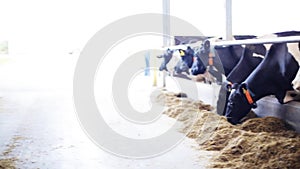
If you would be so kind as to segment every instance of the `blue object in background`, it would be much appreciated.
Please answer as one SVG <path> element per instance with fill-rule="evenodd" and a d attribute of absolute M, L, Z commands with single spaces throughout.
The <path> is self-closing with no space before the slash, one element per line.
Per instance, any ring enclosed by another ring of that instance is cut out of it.
<path fill-rule="evenodd" d="M 149 76 L 150 74 L 150 53 L 148 50 L 145 54 L 145 60 L 146 64 L 145 71 L 145 76 Z"/>

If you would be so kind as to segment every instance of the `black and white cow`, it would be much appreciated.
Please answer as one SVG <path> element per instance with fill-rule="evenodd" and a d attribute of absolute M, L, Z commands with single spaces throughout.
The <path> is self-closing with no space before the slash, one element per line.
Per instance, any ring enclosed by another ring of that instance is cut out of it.
<path fill-rule="evenodd" d="M 180 73 L 185 72 L 190 75 L 189 70 L 192 66 L 193 65 L 194 51 L 189 45 L 186 50 L 180 49 L 179 50 L 179 51 L 181 58 L 177 63 L 175 67 L 174 68 L 175 73 L 178 74 L 182 74 Z"/>
<path fill-rule="evenodd" d="M 208 52 L 204 49 L 203 44 L 195 53 L 193 61 L 193 66 L 192 64 L 191 71 L 192 75 L 196 75 L 203 74 L 206 72 L 208 63 L 209 53 L 210 52 Z"/>
<path fill-rule="evenodd" d="M 233 124 L 237 124 L 251 109 L 256 107 L 256 101 L 264 97 L 269 95 L 273 95 L 277 98 L 280 103 L 284 103 L 284 99 L 288 90 L 293 90 L 292 82 L 296 75 L 299 69 L 299 65 L 293 55 L 289 53 L 288 48 L 286 43 L 281 43 L 279 44 L 273 44 L 268 52 L 266 56 L 263 60 L 253 72 L 241 84 L 235 84 L 231 93 L 229 97 L 225 116 L 227 117 L 228 121 Z"/>
<path fill-rule="evenodd" d="M 182 49 L 172 49 L 174 50 L 168 49 L 166 50 L 163 55 L 156 56 L 158 57 L 156 58 L 161 58 L 163 59 L 161 64 L 159 68 L 160 72 L 164 70 L 170 73 L 172 72 L 177 74 L 181 74 L 183 72 L 187 72 L 185 73 L 189 74 L 189 70 L 192 66 L 193 62 L 194 50 L 190 47 L 188 46 L 186 50 Z M 173 61 L 172 62 L 172 63 L 169 62 Z M 170 64 L 170 65 L 167 64 L 171 63 Z M 169 70 L 168 68 L 169 66 Z"/>
<path fill-rule="evenodd" d="M 293 55 L 300 65 L 300 43 L 288 43 L 287 45 L 290 53 Z M 278 37 L 295 36 L 300 36 L 300 31 L 285 31 L 287 32 L 282 32 L 274 33 L 273 36 Z M 297 93 L 298 95 L 300 92 L 300 70 L 299 68 L 298 75 L 297 73 L 296 77 L 293 82 L 293 87 Z M 291 100 L 295 100 L 295 98 L 290 98 Z M 292 94 L 296 92 L 291 92 Z"/>
<path fill-rule="evenodd" d="M 245 48 L 249 48 L 249 49 L 244 51 L 245 53 L 249 53 L 251 48 L 251 50 L 255 53 L 260 55 L 260 57 L 246 57 L 244 56 L 249 56 L 249 54 L 243 54 L 242 58 L 241 59 L 237 65 L 230 73 L 227 77 L 227 81 L 232 82 L 230 83 L 223 83 L 221 87 L 217 108 L 217 110 L 218 114 L 222 114 L 224 115 L 226 111 L 227 100 L 229 96 L 231 89 L 231 87 L 233 86 L 229 85 L 234 83 L 238 84 L 242 83 L 262 60 L 261 56 L 263 57 L 266 53 L 266 45 L 253 45 L 249 46 Z M 285 32 L 280 32 L 267 35 L 258 38 L 282 37 L 289 36 L 299 36 L 300 32 L 298 31 L 289 31 Z M 300 55 L 299 51 L 300 47 L 299 48 L 299 43 L 288 43 L 289 53 L 290 51 L 299 63 L 300 59 Z M 288 102 L 294 100 L 300 100 L 300 98 L 299 91 L 292 90 L 287 92 L 286 95 L 284 102 Z M 298 71 L 297 78 L 295 78 L 293 82 L 294 86 L 295 90 L 296 89 L 300 87 L 300 71 Z"/>
<path fill-rule="evenodd" d="M 229 74 L 226 79 L 227 79 L 227 82 L 222 83 L 222 85 L 219 94 L 219 98 L 217 104 L 217 113 L 221 115 L 225 115 L 226 107 L 230 93 L 232 88 L 232 84 L 236 84 L 237 83 L 239 84 L 245 80 L 251 73 L 260 63 L 263 59 L 261 56 L 265 56 L 266 52 L 266 48 L 262 45 L 247 45 L 244 49 L 242 56 L 240 60 L 234 68 Z M 255 53 L 260 53 L 261 55 L 256 57 Z"/>
<path fill-rule="evenodd" d="M 192 48 L 188 46 L 186 50 L 180 49 L 176 50 L 172 50 L 168 49 L 160 58 L 164 59 L 161 65 L 159 70 L 164 70 L 168 71 L 167 65 L 173 57 L 172 56 L 178 51 L 180 58 L 177 62 L 174 68 L 174 73 L 179 74 L 185 71 L 188 75 L 191 69 L 192 75 L 196 75 L 205 73 L 209 64 L 210 50 L 205 49 L 205 47 L 200 47 L 198 51 L 194 52 Z M 232 70 L 240 60 L 244 47 L 240 46 L 222 46 L 214 48 L 216 56 L 217 57 L 213 57 L 211 65 L 208 70 L 210 74 L 216 78 L 218 82 L 222 82 L 222 75 L 227 76 Z M 254 38 L 257 36 L 247 35 L 243 35 L 241 36 L 234 36 L 234 38 L 238 40 L 243 39 L 247 39 Z M 218 40 L 221 38 L 210 38 L 210 40 Z"/>
<path fill-rule="evenodd" d="M 163 60 L 160 67 L 159 68 L 160 71 L 164 71 L 162 70 L 168 71 L 167 66 L 167 65 L 170 61 L 172 58 L 173 54 L 173 50 L 167 49 L 164 53 L 163 55 L 158 56 L 158 58 L 163 58 Z"/>
<path fill-rule="evenodd" d="M 243 56 L 244 49 L 245 48 L 240 45 L 236 45 L 234 46 L 216 46 L 213 48 L 215 56 L 214 57 L 210 57 L 210 53 L 211 51 L 206 49 L 203 47 L 199 48 L 201 49 L 196 53 L 198 55 L 196 59 L 201 61 L 199 65 L 194 64 L 192 68 L 192 74 L 197 76 L 197 71 L 201 70 L 202 73 L 204 68 L 200 69 L 203 63 L 204 64 L 206 68 L 209 64 L 209 70 L 208 68 L 209 73 L 215 77 L 217 81 L 217 82 L 221 83 L 223 80 L 223 75 L 227 77 L 232 71 L 239 62 L 242 56 Z M 264 56 L 266 51 L 265 47 L 262 45 L 251 45 L 252 51 L 257 54 L 260 55 Z M 256 36 L 250 35 L 241 35 L 233 37 L 237 40 L 249 39 L 256 38 Z M 211 59 L 211 63 L 209 63 L 209 59 Z"/>

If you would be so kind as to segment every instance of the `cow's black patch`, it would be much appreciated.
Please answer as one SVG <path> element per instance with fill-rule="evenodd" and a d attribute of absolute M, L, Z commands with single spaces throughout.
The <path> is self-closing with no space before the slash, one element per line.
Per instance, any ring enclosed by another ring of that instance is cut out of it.
<path fill-rule="evenodd" d="M 291 84 L 296 75 L 299 68 L 298 62 L 295 59 L 288 51 L 286 43 L 279 44 L 273 44 L 270 49 L 266 57 L 244 82 L 242 85 L 237 85 L 230 95 L 228 101 L 226 112 L 226 116 L 231 123 L 235 124 L 239 122 L 239 120 L 245 116 L 253 106 L 248 102 L 243 93 L 242 89 L 247 88 L 250 92 L 252 96 L 253 101 L 255 102 L 263 97 L 270 95 L 275 95 L 279 102 L 282 103 L 286 93 L 286 91 L 293 89 Z"/>

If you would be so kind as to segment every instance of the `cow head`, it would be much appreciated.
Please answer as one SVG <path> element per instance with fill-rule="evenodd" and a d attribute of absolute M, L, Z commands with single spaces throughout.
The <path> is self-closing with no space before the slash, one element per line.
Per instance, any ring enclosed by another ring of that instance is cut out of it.
<path fill-rule="evenodd" d="M 206 68 L 208 63 L 207 64 L 208 60 L 208 53 L 206 57 L 206 54 L 202 48 L 200 48 L 194 53 L 193 64 L 191 68 L 191 71 L 192 75 L 204 74 L 206 72 Z"/>
<path fill-rule="evenodd" d="M 232 88 L 232 90 L 229 96 L 227 105 L 226 112 L 225 116 L 226 116 L 228 121 L 233 124 L 237 124 L 242 118 L 248 114 L 251 109 L 252 108 L 256 108 L 256 104 L 254 100 L 252 98 L 250 92 L 247 88 L 246 84 L 244 83 L 242 84 L 234 84 Z"/>
<path fill-rule="evenodd" d="M 163 58 L 163 60 L 159 69 L 161 71 L 165 70 L 168 71 L 167 66 L 167 65 L 170 61 L 173 55 L 173 50 L 170 50 L 169 48 L 163 53 L 165 54 L 157 56 L 157 58 Z"/>

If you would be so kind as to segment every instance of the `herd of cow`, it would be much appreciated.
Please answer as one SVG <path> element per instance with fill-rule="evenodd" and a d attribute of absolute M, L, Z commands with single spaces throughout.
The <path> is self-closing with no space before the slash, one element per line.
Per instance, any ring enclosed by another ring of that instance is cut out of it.
<path fill-rule="evenodd" d="M 161 57 L 163 61 L 159 69 L 161 71 L 163 70 L 168 71 L 167 65 L 176 51 L 181 57 L 174 68 L 174 73 L 177 74 L 185 73 L 194 75 L 203 74 L 208 72 L 216 79 L 218 83 L 222 85 L 219 97 L 217 109 L 218 114 L 225 115 L 232 124 L 240 123 L 240 120 L 247 115 L 252 108 L 256 108 L 256 101 L 266 96 L 274 95 L 281 104 L 286 103 L 297 98 L 300 87 L 295 84 L 300 84 L 297 73 L 299 71 L 300 55 L 300 42 L 296 43 L 276 43 L 269 45 L 256 44 L 248 45 L 218 46 L 213 47 L 213 50 L 203 45 L 195 51 L 190 46 L 185 50 L 182 49 L 174 50 L 167 49 Z M 300 36 L 300 31 L 290 31 L 286 32 L 273 33 L 272 36 L 280 37 L 289 36 Z M 236 40 L 244 39 L 261 38 L 254 36 L 234 36 Z M 221 79 L 225 76 L 226 80 Z"/>

